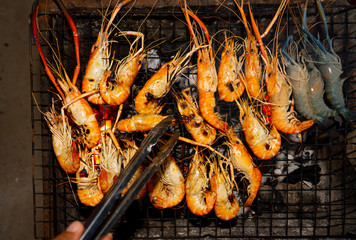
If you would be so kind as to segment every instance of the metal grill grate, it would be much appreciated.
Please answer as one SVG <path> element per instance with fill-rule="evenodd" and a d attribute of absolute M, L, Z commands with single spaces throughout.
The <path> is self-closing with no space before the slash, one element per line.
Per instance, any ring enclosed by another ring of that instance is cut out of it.
<path fill-rule="evenodd" d="M 264 179 L 257 198 L 251 209 L 246 209 L 235 219 L 225 222 L 217 219 L 213 212 L 202 218 L 190 213 L 184 202 L 173 209 L 159 210 L 152 207 L 147 197 L 134 202 L 125 215 L 117 224 L 115 231 L 116 239 L 182 239 L 209 238 L 230 239 L 234 237 L 259 238 L 334 237 L 356 236 L 356 230 L 356 134 L 355 125 L 342 123 L 326 130 L 316 126 L 306 132 L 306 142 L 301 145 L 283 139 L 281 154 L 269 161 L 254 160 L 260 167 Z M 37 108 L 36 103 L 32 101 L 34 210 L 35 230 L 35 238 L 49 239 L 63 231 L 68 224 L 74 220 L 85 221 L 92 209 L 76 202 L 75 195 L 75 185 L 68 184 L 73 176 L 68 176 L 60 168 L 52 149 L 51 136 L 43 117 Z M 157 60 L 151 57 L 150 61 L 158 60 L 161 64 L 166 62 L 180 49 L 184 50 L 189 40 L 189 34 L 186 26 L 178 19 L 184 19 L 180 9 L 170 7 L 154 8 L 148 19 L 144 19 L 151 9 L 143 8 L 132 8 L 118 25 L 121 30 L 136 30 L 143 21 L 141 30 L 147 38 L 147 42 L 154 44 L 155 40 L 162 39 L 167 40 L 154 48 L 158 56 Z M 336 51 L 341 58 L 344 72 L 343 77 L 349 77 L 344 85 L 346 102 L 350 109 L 356 109 L 355 99 L 356 65 L 356 8 L 348 6 L 334 6 L 325 8 L 329 27 Z M 40 26 L 40 32 L 47 37 L 51 46 L 56 47 L 56 43 L 50 31 L 54 32 L 57 37 L 63 63 L 70 75 L 76 66 L 71 32 L 65 19 L 61 13 L 51 12 L 41 12 L 40 17 L 47 16 Z M 86 9 L 70 10 L 79 32 L 81 63 L 83 76 L 90 49 L 100 28 L 101 18 L 100 12 Z M 215 6 L 199 6 L 197 14 L 208 27 L 211 35 L 222 29 L 228 29 L 239 36 L 245 36 L 245 31 L 242 24 L 232 12 L 221 7 L 217 12 Z M 52 98 L 56 97 L 44 71 L 35 46 L 31 44 L 31 85 L 34 96 L 42 110 L 46 110 L 52 105 Z M 274 5 L 252 5 L 253 11 L 261 29 L 264 29 L 278 7 Z M 139 74 L 132 92 L 133 97 L 154 72 L 145 65 Z M 221 114 L 231 116 L 237 112 L 236 106 L 219 102 L 218 107 Z M 295 29 L 290 16 L 285 16 L 287 26 L 280 35 L 281 42 Z M 189 146 L 182 145 L 178 146 L 175 153 L 178 159 L 184 159 L 190 155 Z M 173 100 L 168 94 L 166 111 L 178 115 Z M 117 57 L 127 52 L 128 44 L 124 39 L 116 51 Z M 292 165 L 299 165 L 301 173 L 291 180 Z M 317 10 L 310 6 L 308 15 L 311 21 L 315 18 Z M 51 60 L 51 52 L 48 46 L 43 45 L 46 56 Z M 186 174 L 187 161 L 181 161 L 181 168 Z M 323 39 L 323 31 L 319 25 L 312 30 L 321 32 L 320 38 Z M 223 41 L 223 33 L 216 35 L 217 43 Z M 183 87 L 187 82 L 178 81 L 176 88 Z M 244 196 L 244 185 L 241 181 L 240 195 Z M 125 107 L 128 109 L 132 104 L 132 96 Z M 273 30 L 268 36 L 273 37 Z"/>

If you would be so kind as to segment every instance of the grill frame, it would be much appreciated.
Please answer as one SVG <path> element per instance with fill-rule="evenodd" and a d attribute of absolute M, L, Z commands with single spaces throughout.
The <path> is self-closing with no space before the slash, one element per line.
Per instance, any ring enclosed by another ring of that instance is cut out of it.
<path fill-rule="evenodd" d="M 311 161 L 317 164 L 324 164 L 329 171 L 321 172 L 321 178 L 325 178 L 329 185 L 321 188 L 314 186 L 310 189 L 302 184 L 285 183 L 285 189 L 280 189 L 280 183 L 271 186 L 267 185 L 261 187 L 258 198 L 252 208 L 255 214 L 247 212 L 232 221 L 224 222 L 216 218 L 213 212 L 204 217 L 197 217 L 190 213 L 184 203 L 173 209 L 159 210 L 153 208 L 146 197 L 133 203 L 116 227 L 115 236 L 119 239 L 161 239 L 230 238 L 235 237 L 254 238 L 339 237 L 354 236 L 356 232 L 351 226 L 356 224 L 356 210 L 352 205 L 356 190 L 356 179 L 349 176 L 355 171 L 352 164 L 356 162 L 356 154 L 353 146 L 356 142 L 355 127 L 352 123 L 330 129 L 325 131 L 316 126 L 307 133 L 316 136 L 315 141 L 304 143 L 308 147 L 318 149 L 318 154 Z M 32 99 L 32 118 L 33 140 L 32 147 L 34 202 L 34 225 L 36 238 L 49 239 L 62 232 L 69 223 L 75 220 L 85 221 L 92 209 L 75 202 L 72 191 L 76 188 L 68 183 L 69 177 L 60 169 L 52 149 L 50 132 L 41 114 L 37 109 L 36 102 Z M 356 34 L 353 29 L 356 25 L 351 16 L 356 13 L 356 7 L 344 6 L 333 6 L 325 9 L 327 15 L 330 33 L 335 42 L 344 41 L 344 49 L 336 50 L 342 60 L 344 75 L 350 76 L 343 87 L 348 91 L 345 98 L 346 103 L 351 109 L 355 109 L 355 91 L 352 87 L 356 80 L 356 63 L 354 57 L 356 50 Z M 91 46 L 95 41 L 95 26 L 90 23 L 102 18 L 91 9 L 71 9 L 70 13 L 78 27 L 81 52 L 81 76 L 83 76 Z M 53 90 L 44 71 L 35 47 L 32 43 L 30 60 L 31 66 L 31 89 L 41 110 L 50 108 L 52 99 L 55 95 L 49 89 Z M 73 51 L 72 37 L 66 21 L 62 14 L 57 12 L 41 12 L 40 15 L 46 14 L 60 39 L 62 57 L 67 68 L 68 74 L 71 75 L 75 66 Z M 185 37 L 190 37 L 187 28 L 172 18 L 171 7 L 154 8 L 144 27 L 143 33 L 148 36 L 156 29 L 150 29 L 157 20 L 160 24 L 159 37 L 163 37 L 179 25 L 179 31 L 185 32 Z M 276 5 L 252 5 L 254 15 L 264 30 L 267 20 L 276 9 Z M 162 62 L 166 62 L 173 54 L 179 41 L 175 33 L 158 50 Z M 137 29 L 137 25 L 129 25 L 137 19 L 143 19 L 150 10 L 149 8 L 133 8 L 125 17 L 126 21 L 122 29 Z M 218 13 L 214 12 L 215 6 L 199 6 L 197 16 L 219 16 L 231 21 L 235 18 L 232 13 L 225 9 Z M 287 199 L 287 212 L 278 214 L 279 206 L 278 197 L 266 202 L 263 196 L 272 192 L 272 196 L 283 195 L 282 199 Z M 135 83 L 138 87 L 132 91 L 134 96 L 153 71 L 140 71 L 139 80 Z M 218 18 L 202 18 L 212 35 L 221 25 L 215 24 Z M 275 159 L 268 161 L 255 160 L 256 165 L 262 164 L 261 171 L 276 167 Z M 325 203 L 313 202 L 312 194 L 317 199 L 321 190 L 329 197 Z M 230 26 L 238 35 L 245 36 L 243 25 L 240 23 Z M 88 35 L 81 37 L 82 25 L 92 26 Z M 317 11 L 315 7 L 309 7 L 308 16 L 315 17 Z M 219 105 L 221 111 L 227 106 L 229 116 L 235 110 L 228 105 Z M 319 215 L 319 206 L 326 207 L 325 216 Z M 188 149 L 179 153 L 176 149 L 176 155 L 189 156 Z M 300 195 L 300 201 L 289 203 L 294 195 Z M 318 25 L 314 30 L 321 33 L 320 38 L 324 37 L 322 28 Z M 285 148 L 292 150 L 297 144 L 286 144 Z M 344 24 L 343 33 L 335 31 Z M 182 18 L 181 11 L 176 7 L 176 14 Z M 172 48 L 170 40 L 175 40 L 177 45 Z M 173 23 L 173 27 L 169 24 L 164 29 L 163 22 Z M 42 44 L 46 55 L 50 50 Z M 340 200 L 333 194 L 341 194 Z M 176 109 L 172 103 L 168 108 Z M 180 131 L 187 135 L 182 126 Z M 186 163 L 181 165 L 183 169 L 187 167 Z M 266 209 L 272 210 L 269 216 Z M 272 174 L 273 179 L 279 177 Z M 91 20 L 87 24 L 86 19 Z"/>

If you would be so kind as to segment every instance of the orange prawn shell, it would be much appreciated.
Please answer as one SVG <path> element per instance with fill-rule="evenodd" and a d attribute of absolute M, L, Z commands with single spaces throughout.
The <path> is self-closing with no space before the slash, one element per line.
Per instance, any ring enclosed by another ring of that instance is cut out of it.
<path fill-rule="evenodd" d="M 229 140 L 227 144 L 229 147 L 230 155 L 230 159 L 233 166 L 236 170 L 244 174 L 247 179 L 250 183 L 248 187 L 248 197 L 244 205 L 247 207 L 251 206 L 256 196 L 260 186 L 262 179 L 262 175 L 259 169 L 254 164 L 251 156 L 243 144 L 241 140 L 233 135 L 233 132 L 228 136 Z"/>
<path fill-rule="evenodd" d="M 125 102 L 125 101 L 129 96 L 131 92 L 131 88 L 142 65 L 142 59 L 146 56 L 143 54 L 137 54 L 134 56 L 128 57 L 120 67 L 117 71 L 115 81 L 117 82 L 114 84 L 107 81 L 111 73 L 104 73 L 103 77 L 100 81 L 99 87 L 100 91 L 100 94 L 105 102 L 111 105 L 119 105 Z"/>
<path fill-rule="evenodd" d="M 262 122 L 259 120 L 257 118 L 246 101 L 241 103 L 242 107 L 240 114 L 240 120 L 243 130 L 245 137 L 245 139 L 253 153 L 259 158 L 264 160 L 269 159 L 273 157 L 279 152 L 281 144 L 281 137 L 279 133 L 276 128 L 272 125 L 271 129 L 267 131 L 267 127 L 262 125 Z"/>
<path fill-rule="evenodd" d="M 153 98 L 159 98 L 165 95 L 169 90 L 169 80 L 168 78 L 171 74 L 173 70 L 173 67 L 168 67 L 174 60 L 170 62 L 166 63 L 160 67 L 160 69 L 146 82 L 144 86 L 137 95 L 135 99 L 135 108 L 138 113 L 151 114 L 159 114 L 163 108 L 157 102 L 147 99 L 147 94 L 151 94 Z"/>
<path fill-rule="evenodd" d="M 211 60 L 210 57 L 209 53 L 208 48 L 198 49 L 197 73 L 197 85 L 198 91 L 216 92 L 217 91 L 218 83 L 218 78 L 215 67 L 214 61 Z"/>
<path fill-rule="evenodd" d="M 264 98 L 264 94 L 262 89 L 260 85 L 260 81 L 262 73 L 262 66 L 261 62 L 260 57 L 258 54 L 257 45 L 257 43 L 253 36 L 249 36 L 245 41 L 245 49 L 246 53 L 244 65 L 245 76 L 247 87 L 247 91 L 251 97 L 261 100 Z"/>
<path fill-rule="evenodd" d="M 219 119 L 214 110 L 216 103 L 215 104 L 215 99 L 214 92 L 200 91 L 199 92 L 199 107 L 202 115 L 207 122 L 214 127 L 219 130 L 223 132 L 225 132 L 229 129 L 229 125 L 225 122 Z"/>
<path fill-rule="evenodd" d="M 84 141 L 85 145 L 89 148 L 93 148 L 99 143 L 101 136 L 99 124 L 91 107 L 87 101 L 81 97 L 68 106 L 68 111 L 73 121 L 78 125 L 83 128 L 84 137 Z M 81 95 L 78 89 L 69 80 L 68 85 L 62 81 L 58 81 L 66 95 L 65 102 L 68 103 L 77 98 Z"/>
<path fill-rule="evenodd" d="M 207 185 L 206 166 L 202 162 L 202 158 L 196 149 L 194 157 L 189 167 L 189 171 L 187 177 L 185 186 L 186 190 L 186 198 L 187 206 L 192 213 L 196 215 L 201 216 L 208 214 L 214 207 L 217 197 L 217 193 L 213 191 L 207 189 L 208 183 Z"/>
<path fill-rule="evenodd" d="M 210 178 L 211 187 L 212 191 L 216 192 L 217 194 L 216 203 L 215 201 L 214 209 L 216 216 L 221 219 L 227 221 L 232 219 L 237 216 L 237 215 L 239 211 L 239 204 L 234 196 L 232 192 L 232 189 L 227 186 L 228 184 L 224 178 L 224 177 L 217 167 L 215 167 L 214 172 Z"/>
<path fill-rule="evenodd" d="M 238 62 L 235 49 L 234 50 L 235 45 L 233 40 L 229 39 L 226 44 L 221 59 L 218 72 L 218 89 L 219 95 L 221 99 L 228 102 L 232 102 L 236 100 L 241 96 L 245 89 L 244 84 L 242 80 L 241 68 L 241 64 Z M 228 87 L 230 86 L 233 88 L 232 90 Z"/>
<path fill-rule="evenodd" d="M 158 123 L 167 117 L 167 116 L 158 115 L 150 114 L 138 114 L 136 115 L 135 115 L 130 118 L 120 120 L 117 125 L 117 128 L 119 131 L 126 132 L 148 131 L 154 128 Z"/>
<path fill-rule="evenodd" d="M 176 97 L 178 110 L 182 117 L 182 121 L 188 131 L 192 136 L 194 140 L 200 143 L 207 144 L 207 145 L 212 144 L 216 137 L 216 130 L 206 122 L 202 116 L 198 107 L 195 102 L 194 102 L 190 92 L 187 93 L 187 89 L 182 92 L 183 97 L 174 96 Z"/>
<path fill-rule="evenodd" d="M 176 163 L 174 158 L 170 155 L 162 164 L 161 167 L 149 181 L 148 183 L 149 199 L 155 208 L 161 209 L 170 208 L 175 206 L 180 203 L 183 199 L 185 194 L 185 190 L 184 179 L 183 175 Z"/>
<path fill-rule="evenodd" d="M 309 128 L 314 124 L 314 120 L 309 120 L 301 122 L 296 118 L 294 112 L 290 112 L 290 97 L 292 93 L 292 88 L 288 82 L 283 74 L 279 71 L 278 66 L 278 60 L 273 58 L 272 60 L 272 64 L 266 68 L 266 80 L 268 96 L 268 100 L 271 105 L 271 122 L 279 131 L 290 134 L 294 134 L 299 133 Z"/>
<path fill-rule="evenodd" d="M 96 90 L 99 90 L 99 86 L 100 80 L 105 71 L 105 70 L 109 68 L 109 60 L 108 62 L 109 57 L 108 46 L 104 46 L 109 44 L 104 41 L 106 35 L 102 32 L 100 32 L 97 39 L 96 43 L 93 45 L 90 56 L 82 83 L 82 92 L 84 93 Z M 100 93 L 96 93 L 87 97 L 88 101 L 94 104 L 104 104 L 106 103 L 101 96 Z"/>

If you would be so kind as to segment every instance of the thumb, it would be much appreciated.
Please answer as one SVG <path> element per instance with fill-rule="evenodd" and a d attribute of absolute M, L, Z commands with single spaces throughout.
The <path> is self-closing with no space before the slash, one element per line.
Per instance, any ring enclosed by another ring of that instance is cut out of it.
<path fill-rule="evenodd" d="M 74 221 L 67 227 L 65 231 L 60 234 L 56 237 L 55 236 L 54 240 L 78 240 L 83 233 L 84 231 L 84 227 L 82 223 L 78 221 Z"/>

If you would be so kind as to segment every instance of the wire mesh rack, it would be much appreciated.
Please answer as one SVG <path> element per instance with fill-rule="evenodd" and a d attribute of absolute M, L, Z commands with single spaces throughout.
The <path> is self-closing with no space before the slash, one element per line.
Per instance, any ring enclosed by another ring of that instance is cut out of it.
<path fill-rule="evenodd" d="M 315 125 L 303 134 L 304 142 L 293 141 L 292 136 L 284 136 L 280 153 L 271 160 L 265 161 L 255 158 L 255 164 L 259 166 L 263 176 L 263 180 L 258 195 L 250 209 L 241 207 L 239 216 L 229 221 L 218 220 L 213 211 L 202 218 L 189 212 L 184 200 L 176 208 L 161 210 L 155 209 L 150 203 L 147 196 L 135 201 L 113 230 L 117 239 L 176 239 L 217 238 L 221 239 L 242 238 L 258 238 L 337 237 L 356 236 L 356 145 L 356 132 L 354 124 L 336 120 L 333 126 L 327 129 Z M 73 175 L 68 175 L 60 168 L 53 151 L 51 134 L 40 111 L 48 110 L 57 96 L 46 75 L 36 49 L 35 45 L 31 45 L 31 85 L 34 98 L 32 102 L 34 215 L 35 229 L 35 237 L 39 239 L 50 239 L 62 231 L 74 220 L 85 221 L 93 209 L 80 203 L 75 196 L 75 184 L 69 184 L 73 179 Z M 148 57 L 134 84 L 131 95 L 124 107 L 128 110 L 132 105 L 133 98 L 156 69 L 171 58 L 179 50 L 186 51 L 190 38 L 188 30 L 184 23 L 184 17 L 179 7 L 134 8 L 118 16 L 122 19 L 117 26 L 122 30 L 140 30 L 145 34 L 147 43 L 151 43 Z M 356 7 L 335 5 L 325 8 L 329 30 L 333 40 L 335 50 L 342 60 L 343 76 L 348 78 L 344 84 L 346 105 L 350 108 L 356 110 L 355 96 L 356 68 Z M 59 50 L 63 64 L 70 75 L 73 71 L 76 64 L 72 35 L 71 31 L 62 13 L 58 11 L 41 11 L 39 15 L 39 31 L 49 42 L 42 44 L 46 56 L 49 60 L 53 59 L 51 48 Z M 81 63 L 81 76 L 83 76 L 91 47 L 96 40 L 102 19 L 101 9 L 74 8 L 69 10 L 79 31 Z M 223 29 L 227 29 L 238 36 L 245 36 L 245 30 L 238 18 L 231 10 L 223 7 L 216 11 L 217 6 L 201 6 L 194 8 L 207 26 L 210 33 L 215 35 L 217 49 L 224 39 Z M 270 4 L 268 5 L 251 5 L 261 30 L 265 28 L 279 6 Z M 224 116 L 236 116 L 228 121 L 233 125 L 238 125 L 237 106 L 219 101 L 216 109 Z M 177 159 L 181 159 L 180 166 L 183 173 L 187 174 L 188 162 L 183 160 L 191 155 L 191 147 L 181 143 L 174 152 Z M 279 36 L 281 43 L 291 34 L 297 34 L 292 14 L 285 14 L 283 28 Z M 320 39 L 325 38 L 324 31 L 318 22 L 316 7 L 311 5 L 308 11 L 308 19 L 316 24 L 311 31 L 320 33 Z M 129 45 L 126 38 L 112 49 L 118 60 L 127 54 Z M 178 116 L 173 98 L 168 94 L 165 99 L 165 112 Z M 191 84 L 185 80 L 178 80 L 175 87 L 181 89 Z M 272 40 L 276 29 L 272 29 L 265 42 Z M 246 186 L 242 184 L 239 195 L 246 195 Z M 183 135 L 189 137 L 182 126 Z M 296 13 L 297 6 L 290 9 Z M 236 12 L 236 7 L 229 5 Z"/>

